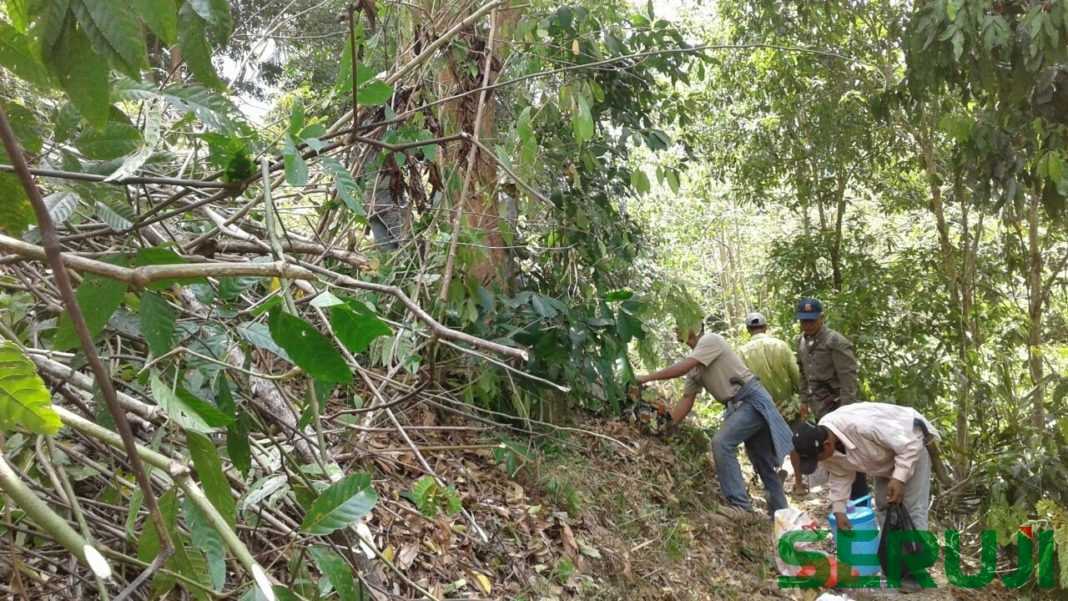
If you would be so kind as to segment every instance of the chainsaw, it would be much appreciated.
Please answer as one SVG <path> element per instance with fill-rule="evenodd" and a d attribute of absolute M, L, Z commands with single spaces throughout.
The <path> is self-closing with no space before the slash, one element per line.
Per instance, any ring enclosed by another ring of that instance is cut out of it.
<path fill-rule="evenodd" d="M 662 398 L 657 398 L 655 391 L 642 385 L 633 385 L 628 391 L 628 397 L 632 402 L 630 419 L 644 434 L 661 436 L 670 430 L 672 423 L 672 416 L 670 408 Z"/>

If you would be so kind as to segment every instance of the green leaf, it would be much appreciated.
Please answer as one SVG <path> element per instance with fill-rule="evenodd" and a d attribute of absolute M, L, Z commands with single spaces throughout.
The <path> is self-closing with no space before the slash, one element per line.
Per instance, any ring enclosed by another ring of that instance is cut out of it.
<path fill-rule="evenodd" d="M 178 25 L 177 8 L 175 0 L 134 0 L 137 12 L 148 27 L 165 45 L 170 46 L 176 42 L 178 34 Z"/>
<path fill-rule="evenodd" d="M 681 185 L 680 182 L 679 173 L 673 169 L 665 172 L 665 177 L 669 186 L 673 193 L 678 194 Z"/>
<path fill-rule="evenodd" d="M 199 433 L 186 431 L 186 437 L 189 450 L 198 477 L 203 487 L 207 497 L 231 527 L 235 525 L 236 511 L 236 506 L 216 448 L 211 439 Z"/>
<path fill-rule="evenodd" d="M 175 84 L 160 91 L 150 84 L 132 81 L 124 78 L 118 81 L 116 87 L 117 98 L 132 100 L 147 100 L 161 98 L 173 108 L 186 114 L 192 113 L 211 131 L 226 134 L 235 134 L 239 128 L 237 116 L 238 111 L 231 102 L 219 93 L 200 85 Z M 248 152 L 244 140 L 224 136 L 223 140 L 231 140 L 246 153 Z"/>
<path fill-rule="evenodd" d="M 278 308 L 271 311 L 268 324 L 271 336 L 289 355 L 297 365 L 314 378 L 331 383 L 348 383 L 352 381 L 352 373 L 342 356 L 334 347 L 331 341 L 306 322 L 298 317 L 285 313 Z"/>
<path fill-rule="evenodd" d="M 357 586 L 349 563 L 329 547 L 317 545 L 309 548 L 309 552 L 320 572 L 325 575 L 337 593 L 340 601 L 359 601 L 361 597 L 357 592 Z"/>
<path fill-rule="evenodd" d="M 297 187 L 304 186 L 308 180 L 308 166 L 300 152 L 295 145 L 291 137 L 287 136 L 284 142 L 282 151 L 285 169 L 286 179 L 287 183 Z"/>
<path fill-rule="evenodd" d="M 130 262 L 130 267 L 140 267 L 158 265 L 176 265 L 189 263 L 188 261 L 169 248 L 161 246 L 140 249 L 133 257 Z M 207 282 L 204 277 L 189 277 L 187 278 L 168 278 L 155 281 L 146 287 L 151 290 L 159 290 L 166 289 L 178 284 L 188 285 Z"/>
<path fill-rule="evenodd" d="M 34 211 L 19 180 L 15 175 L 7 173 L 0 173 L 0 230 L 12 236 L 19 236 L 31 225 L 36 223 Z"/>
<path fill-rule="evenodd" d="M 227 379 L 224 375 L 220 375 L 216 389 L 217 394 L 216 399 L 220 410 L 226 414 L 235 416 L 235 422 L 227 427 L 227 452 L 231 461 L 246 478 L 251 468 L 251 449 L 249 441 L 249 417 L 243 410 L 239 410 L 234 402 Z"/>
<path fill-rule="evenodd" d="M 7 23 L 0 22 L 0 64 L 24 80 L 40 87 L 48 87 L 50 83 L 49 73 L 34 50 L 29 36 L 23 34 Z"/>
<path fill-rule="evenodd" d="M 360 302 L 350 302 L 344 305 L 338 305 L 330 308 L 330 322 L 335 334 L 350 352 L 357 354 L 364 352 L 375 338 L 392 333 L 391 329 L 373 312 Z"/>
<path fill-rule="evenodd" d="M 320 494 L 306 514 L 301 526 L 302 530 L 312 534 L 325 535 L 352 524 L 372 510 L 378 498 L 372 487 L 370 475 L 357 473 L 332 484 Z"/>
<path fill-rule="evenodd" d="M 114 230 L 119 232 L 127 230 L 132 227 L 132 219 L 124 215 L 110 205 L 102 202 L 97 202 L 94 208 L 94 212 L 97 217 Z"/>
<path fill-rule="evenodd" d="M 304 104 L 301 98 L 297 97 L 293 102 L 290 114 L 289 132 L 291 137 L 297 138 L 304 127 L 305 121 L 305 113 Z"/>
<path fill-rule="evenodd" d="M 414 485 L 411 490 L 406 496 L 412 500 L 423 515 L 430 518 L 435 518 L 440 511 L 450 515 L 454 515 L 463 508 L 458 494 L 453 487 L 443 487 L 430 475 L 421 477 Z"/>
<path fill-rule="evenodd" d="M 92 127 L 103 128 L 107 122 L 110 111 L 109 91 L 110 87 L 109 75 L 110 71 L 106 56 L 96 53 L 87 37 L 78 29 L 71 27 L 65 29 L 59 38 L 53 53 L 46 56 L 47 63 L 59 81 L 71 102 L 81 115 Z"/>
<path fill-rule="evenodd" d="M 364 106 L 379 106 L 386 103 L 392 95 L 394 90 L 391 86 L 379 80 L 374 80 L 359 87 L 357 93 L 357 104 Z"/>
<path fill-rule="evenodd" d="M 184 429 L 202 433 L 212 432 L 217 427 L 225 426 L 233 423 L 234 418 L 221 412 L 216 408 L 180 388 L 175 391 L 161 381 L 157 373 L 153 371 L 150 376 L 150 385 L 153 397 L 175 423 Z"/>
<path fill-rule="evenodd" d="M 232 28 L 232 17 L 228 0 L 187 0 L 187 2 L 195 12 L 199 16 L 211 26 L 211 30 L 217 42 L 225 42 Z"/>
<path fill-rule="evenodd" d="M 146 291 L 141 296 L 139 313 L 142 333 L 153 356 L 158 357 L 162 356 L 171 350 L 174 344 L 176 313 L 169 303 L 158 294 Z"/>
<path fill-rule="evenodd" d="M 129 123 L 110 119 L 102 129 L 86 129 L 75 141 L 75 146 L 90 159 L 109 160 L 118 158 L 136 151 L 142 143 L 141 130 Z"/>
<path fill-rule="evenodd" d="M 81 202 L 80 196 L 74 192 L 66 191 L 61 191 L 49 195 L 43 199 L 47 208 L 51 219 L 56 226 L 60 225 L 66 222 L 72 215 Z"/>
<path fill-rule="evenodd" d="M 208 23 L 200 16 L 189 2 L 184 2 L 179 11 L 179 46 L 188 67 L 197 80 L 208 87 L 221 90 L 226 87 L 224 83 L 219 77 L 212 62 L 213 50 L 208 33 Z"/>
<path fill-rule="evenodd" d="M 151 519 L 146 519 L 142 533 L 137 545 L 137 556 L 140 561 L 150 562 L 158 556 L 161 548 L 161 543 L 155 521 Z M 177 518 L 177 487 L 172 487 L 168 491 L 158 498 L 158 506 L 168 531 L 174 530 Z"/>
<path fill-rule="evenodd" d="M 651 183 L 646 173 L 642 169 L 638 168 L 631 172 L 631 186 L 639 193 L 648 193 L 651 189 Z"/>
<path fill-rule="evenodd" d="M 0 345 L 0 432 L 10 431 L 17 426 L 38 434 L 55 435 L 62 426 L 59 416 L 52 407 L 50 393 L 37 373 L 35 365 L 25 356 L 16 344 L 4 340 Z"/>
<path fill-rule="evenodd" d="M 339 94 L 347 94 L 351 92 L 352 86 L 352 72 L 351 47 L 346 37 L 335 83 L 335 91 Z M 372 78 L 374 74 L 370 68 L 358 63 L 356 72 L 357 82 L 357 88 Z"/>
<path fill-rule="evenodd" d="M 267 325 L 261 323 L 251 322 L 237 326 L 237 333 L 245 340 L 257 348 L 268 351 L 287 361 L 295 363 L 290 357 L 288 353 L 276 343 L 272 337 Z"/>
<path fill-rule="evenodd" d="M 111 316 L 121 305 L 127 290 L 127 283 L 93 274 L 85 277 L 75 293 L 76 299 L 86 321 L 90 334 L 94 338 L 102 332 Z M 53 343 L 53 349 L 66 351 L 79 347 L 80 342 L 75 332 L 68 313 L 65 311 L 60 317 Z"/>
<path fill-rule="evenodd" d="M 575 98 L 576 102 L 576 108 L 572 115 L 572 123 L 574 136 L 577 142 L 581 144 L 589 140 L 593 137 L 594 129 L 594 124 L 588 100 L 582 94 L 576 94 Z"/>
<path fill-rule="evenodd" d="M 222 591 L 225 585 L 226 577 L 226 553 L 223 541 L 208 519 L 187 496 L 182 503 L 183 514 L 190 533 L 191 540 L 193 547 L 200 550 L 206 559 L 212 587 L 216 591 Z"/>
<path fill-rule="evenodd" d="M 366 217 L 361 200 L 362 191 L 351 174 L 342 164 L 339 160 L 333 157 L 323 157 L 320 162 L 326 170 L 334 176 L 336 189 L 339 197 L 352 212 L 361 217 Z"/>
<path fill-rule="evenodd" d="M 127 4 L 106 0 L 72 0 L 71 7 L 79 24 L 89 38 L 97 52 L 111 57 L 120 69 L 134 79 L 140 79 L 140 70 L 146 63 L 146 49 L 141 26 L 136 17 Z"/>

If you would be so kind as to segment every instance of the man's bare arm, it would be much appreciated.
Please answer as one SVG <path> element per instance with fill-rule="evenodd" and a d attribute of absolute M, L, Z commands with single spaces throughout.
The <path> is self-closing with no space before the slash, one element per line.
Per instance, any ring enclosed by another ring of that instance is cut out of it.
<path fill-rule="evenodd" d="M 699 366 L 700 362 L 694 358 L 686 358 L 664 369 L 649 374 L 638 376 L 636 379 L 639 384 L 644 384 L 653 381 L 668 380 L 678 378 L 684 376 L 695 367 Z"/>
<path fill-rule="evenodd" d="M 694 391 L 684 395 L 680 403 L 671 410 L 672 420 L 672 424 L 679 424 L 684 420 L 692 409 L 698 392 Z"/>

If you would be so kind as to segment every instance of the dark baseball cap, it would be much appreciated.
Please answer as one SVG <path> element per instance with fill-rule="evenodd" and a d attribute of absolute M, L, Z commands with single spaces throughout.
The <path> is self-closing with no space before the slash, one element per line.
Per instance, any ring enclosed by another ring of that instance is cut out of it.
<path fill-rule="evenodd" d="M 812 474 L 816 469 L 820 452 L 827 437 L 827 432 L 825 428 L 804 421 L 793 429 L 793 445 L 800 458 L 800 469 L 803 474 Z"/>
<path fill-rule="evenodd" d="M 798 301 L 797 308 L 797 320 L 807 320 L 819 318 L 823 311 L 821 302 L 817 299 L 813 298 L 802 298 Z"/>

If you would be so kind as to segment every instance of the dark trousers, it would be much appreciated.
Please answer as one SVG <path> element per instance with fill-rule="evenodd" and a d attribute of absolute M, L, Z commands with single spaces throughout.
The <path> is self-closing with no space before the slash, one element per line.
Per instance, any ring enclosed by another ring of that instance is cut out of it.
<path fill-rule="evenodd" d="M 850 499 L 853 500 L 861 498 L 870 494 L 870 490 L 865 473 L 857 472 L 851 488 Z"/>

